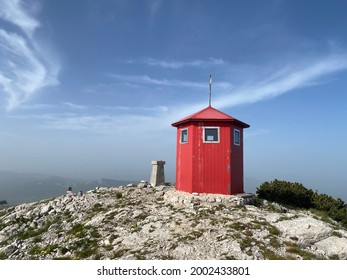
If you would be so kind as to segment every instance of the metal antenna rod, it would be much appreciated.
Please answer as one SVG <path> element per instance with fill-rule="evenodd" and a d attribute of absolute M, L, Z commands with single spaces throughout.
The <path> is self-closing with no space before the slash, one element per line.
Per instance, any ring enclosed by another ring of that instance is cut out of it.
<path fill-rule="evenodd" d="M 209 108 L 211 105 L 211 93 L 212 81 L 212 77 L 210 74 L 209 81 L 209 90 L 210 88 L 209 97 Z"/>

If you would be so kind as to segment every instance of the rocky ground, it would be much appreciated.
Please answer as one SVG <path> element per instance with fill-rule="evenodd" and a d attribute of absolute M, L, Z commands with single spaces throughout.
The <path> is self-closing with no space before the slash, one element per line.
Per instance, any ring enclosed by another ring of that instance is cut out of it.
<path fill-rule="evenodd" d="M 131 185 L 126 187 L 110 188 L 101 188 L 82 194 L 69 194 L 48 200 L 16 206 L 0 211 L 0 259 L 176 259 L 347 259 L 347 231 L 321 213 L 286 208 L 281 205 L 265 202 L 259 206 L 243 205 L 248 198 L 218 195 L 194 195 L 176 192 L 172 186 L 150 187 L 143 182 L 137 186 Z"/>

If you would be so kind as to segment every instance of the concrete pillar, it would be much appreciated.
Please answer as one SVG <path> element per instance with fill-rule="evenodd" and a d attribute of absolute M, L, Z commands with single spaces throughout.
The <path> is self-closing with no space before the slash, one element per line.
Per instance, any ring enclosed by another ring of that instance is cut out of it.
<path fill-rule="evenodd" d="M 164 168 L 165 161 L 159 160 L 157 161 L 152 161 L 152 169 L 151 173 L 150 184 L 153 186 L 165 185 L 165 181 Z"/>

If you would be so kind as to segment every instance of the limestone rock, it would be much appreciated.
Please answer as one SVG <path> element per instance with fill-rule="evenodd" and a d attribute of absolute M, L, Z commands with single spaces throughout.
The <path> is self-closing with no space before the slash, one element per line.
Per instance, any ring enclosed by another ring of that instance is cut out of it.
<path fill-rule="evenodd" d="M 280 211 L 273 212 L 273 207 L 271 203 L 258 207 L 249 204 L 255 196 L 249 194 L 237 195 L 190 194 L 176 191 L 172 186 L 150 187 L 144 179 L 137 187 L 132 186 L 120 188 L 100 188 L 86 192 L 81 196 L 74 194 L 63 195 L 50 200 L 20 205 L 0 211 L 0 257 L 14 260 L 67 258 L 76 259 L 163 259 L 267 259 L 275 257 L 302 259 L 303 250 L 314 258 L 334 258 L 347 259 L 347 230 L 336 223 L 332 224 L 315 219 L 310 212 L 292 209 L 288 212 Z"/>
<path fill-rule="evenodd" d="M 92 220 L 88 221 L 86 224 L 86 226 L 97 226 L 105 219 L 105 215 L 98 215 L 94 217 L 93 216 Z"/>
<path fill-rule="evenodd" d="M 274 202 L 270 204 L 274 207 L 274 209 L 279 211 L 283 213 L 289 212 L 288 211 L 288 209 L 278 203 L 274 203 Z"/>
<path fill-rule="evenodd" d="M 314 244 L 316 245 L 317 249 L 323 251 L 326 255 L 330 257 L 336 255 L 340 257 L 342 259 L 346 259 L 347 257 L 347 238 L 340 238 L 336 236 L 332 236 L 330 237 L 322 240 Z"/>
<path fill-rule="evenodd" d="M 281 221 L 276 223 L 276 226 L 283 234 L 293 238 L 297 238 L 300 242 L 305 243 L 310 243 L 317 242 L 330 236 L 331 236 L 333 231 L 332 228 L 323 222 L 315 219 L 311 217 L 305 217 L 301 218 L 294 219 Z"/>
<path fill-rule="evenodd" d="M 278 213 L 268 213 L 268 214 L 264 216 L 265 220 L 268 222 L 272 223 L 276 222 L 281 218 L 284 216 Z"/>
<path fill-rule="evenodd" d="M 141 180 L 141 182 L 136 186 L 139 188 L 146 188 L 147 187 L 151 185 L 146 181 L 144 180 Z"/>
<path fill-rule="evenodd" d="M 5 235 L 0 233 L 0 243 L 4 241 L 6 238 L 6 236 Z"/>

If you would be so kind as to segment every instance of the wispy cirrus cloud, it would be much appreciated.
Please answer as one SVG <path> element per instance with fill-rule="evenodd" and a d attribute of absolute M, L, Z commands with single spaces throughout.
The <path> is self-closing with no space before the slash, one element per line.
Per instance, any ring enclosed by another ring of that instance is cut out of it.
<path fill-rule="evenodd" d="M 69 102 L 62 102 L 63 105 L 71 109 L 75 109 L 80 110 L 89 108 L 86 106 L 77 104 Z"/>
<path fill-rule="evenodd" d="M 156 131 L 164 134 L 168 132 L 171 128 L 170 124 L 175 121 L 207 106 L 207 103 L 186 103 L 181 105 L 175 104 L 156 105 L 150 108 L 132 106 L 128 107 L 120 106 L 111 107 L 96 106 L 92 108 L 93 114 L 86 112 L 65 114 L 67 113 L 46 114 L 29 116 L 25 116 L 25 118 L 35 118 L 42 121 L 41 127 L 48 129 L 69 130 L 84 131 L 111 134 L 115 134 L 120 133 L 130 135 L 137 133 L 143 133 L 147 135 L 150 132 Z M 329 56 L 309 61 L 286 65 L 278 68 L 274 68 L 271 74 L 257 81 L 252 80 L 251 84 L 240 85 L 233 89 L 227 88 L 212 100 L 212 105 L 218 109 L 228 108 L 239 105 L 253 103 L 280 96 L 301 88 L 312 86 L 322 83 L 323 79 L 327 82 L 327 77 L 341 71 L 347 70 L 347 56 L 343 54 Z M 149 83 L 162 84 L 179 87 L 178 84 L 170 80 L 165 82 L 147 77 L 144 80 Z M 129 81 L 132 80 L 144 82 L 142 76 L 120 76 L 116 78 Z M 206 88 L 206 84 L 202 83 L 202 87 Z M 75 104 L 76 108 L 80 105 Z"/>
<path fill-rule="evenodd" d="M 0 0 L 0 18 L 17 27 L 17 32 L 4 30 L 0 27 L 0 92 L 3 92 L 7 97 L 6 111 L 10 111 L 18 107 L 27 101 L 41 89 L 46 86 L 56 85 L 59 83 L 57 77 L 60 67 L 56 60 L 52 59 L 49 54 L 40 43 L 33 35 L 35 31 L 40 25 L 39 21 L 30 14 L 25 3 L 19 0 L 12 0 L 4 1 Z"/>
<path fill-rule="evenodd" d="M 223 108 L 230 107 L 242 104 L 254 103 L 279 96 L 294 90 L 322 83 L 322 79 L 326 76 L 338 72 L 343 71 L 347 69 L 347 54 L 337 54 L 309 61 L 301 62 L 294 64 L 287 65 L 279 69 L 274 70 L 273 73 L 263 80 L 257 81 L 252 84 L 242 85 L 233 91 L 215 99 L 214 103 L 216 107 Z"/>
<path fill-rule="evenodd" d="M 187 81 L 178 80 L 164 79 L 159 79 L 151 78 L 150 76 L 146 75 L 139 76 L 133 75 L 125 75 L 111 74 L 110 76 L 119 81 L 124 82 L 129 82 L 133 84 L 145 84 L 161 86 L 178 87 L 200 88 L 206 87 L 206 83 L 202 83 Z"/>
<path fill-rule="evenodd" d="M 170 110 L 168 107 L 162 106 L 145 107 L 137 106 L 102 106 L 98 105 L 88 106 L 65 102 L 47 108 L 41 107 L 41 110 L 34 113 L 29 114 L 22 110 L 8 115 L 8 118 L 24 120 L 31 120 L 36 123 L 38 128 L 53 130 L 84 131 L 87 133 L 116 134 L 120 132 L 129 135 L 138 136 L 138 133 L 145 133 L 152 130 L 148 128 L 148 124 L 152 124 L 158 128 L 162 122 L 160 118 Z M 66 111 L 66 107 L 72 109 Z M 82 109 L 88 108 L 88 111 Z"/>
<path fill-rule="evenodd" d="M 127 136 L 133 135 L 137 135 L 140 133 L 144 133 L 148 131 L 148 127 L 143 125 L 151 123 L 154 124 L 161 122 L 158 118 L 153 115 L 136 114 L 136 113 L 129 112 L 125 114 L 113 113 L 103 113 L 101 112 L 92 114 L 88 113 L 68 113 L 47 113 L 37 114 L 13 115 L 12 118 L 21 119 L 30 119 L 39 122 L 38 127 L 42 129 L 76 131 L 84 131 L 88 133 L 92 133 L 113 134 L 126 133 Z M 161 109 L 160 113 L 162 113 Z"/>
<path fill-rule="evenodd" d="M 202 60 L 198 59 L 198 60 L 183 61 L 165 60 L 161 60 L 153 58 L 146 58 L 141 61 L 141 62 L 147 65 L 152 66 L 163 68 L 175 69 L 179 69 L 185 67 L 198 67 L 205 68 L 213 66 L 219 66 L 227 63 L 223 59 L 217 58 L 210 58 L 206 60 Z M 137 63 L 134 61 L 129 59 L 128 63 Z"/>
<path fill-rule="evenodd" d="M 139 76 L 127 75 L 110 74 L 110 76 L 119 81 L 124 82 L 131 83 L 134 87 L 134 84 L 151 85 L 162 86 L 184 88 L 206 89 L 208 84 L 208 81 L 204 82 L 196 82 L 183 80 L 169 79 L 161 79 L 151 78 L 150 76 L 146 75 Z M 229 89 L 233 87 L 231 83 L 225 82 L 219 82 L 214 85 L 218 88 L 220 88 Z"/>
<path fill-rule="evenodd" d="M 37 8 L 33 2 L 29 4 L 20 0 L 0 0 L 0 18 L 1 18 L 19 27 L 30 37 L 32 35 L 36 28 L 40 26 L 40 23 L 31 15 L 29 13 L 28 9 L 31 8 L 31 12 L 36 12 Z"/>

